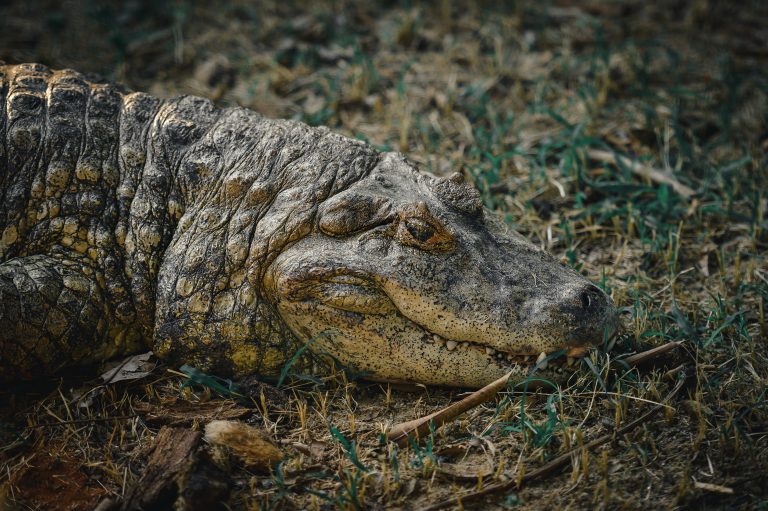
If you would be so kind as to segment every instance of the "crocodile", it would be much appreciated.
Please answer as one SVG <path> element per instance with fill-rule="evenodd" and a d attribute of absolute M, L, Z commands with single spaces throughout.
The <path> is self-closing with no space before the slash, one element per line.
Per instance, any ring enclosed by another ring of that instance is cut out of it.
<path fill-rule="evenodd" d="M 52 70 L 40 64 L 0 65 L 0 373 L 4 381 L 84 371 L 110 359 L 149 349 L 170 364 L 186 363 L 224 377 L 273 376 L 305 349 L 375 380 L 477 388 L 509 373 L 523 379 L 535 368 L 543 377 L 556 378 L 589 348 L 616 333 L 617 312 L 606 292 L 513 230 L 483 205 L 480 194 L 460 172 L 442 178 L 421 172 L 400 153 L 379 151 L 366 143 L 296 121 L 270 119 L 243 107 L 219 108 L 207 99 L 187 95 L 163 100 L 74 70 Z"/>

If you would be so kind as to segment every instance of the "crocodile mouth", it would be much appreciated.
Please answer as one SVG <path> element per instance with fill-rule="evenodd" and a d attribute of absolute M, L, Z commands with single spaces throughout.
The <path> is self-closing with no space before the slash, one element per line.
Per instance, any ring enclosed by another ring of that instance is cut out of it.
<path fill-rule="evenodd" d="M 480 357 L 489 365 L 494 364 L 503 368 L 514 369 L 526 369 L 532 372 L 561 374 L 576 366 L 579 360 L 587 354 L 589 345 L 570 346 L 566 344 L 549 351 L 532 352 L 506 351 L 475 341 L 449 339 L 429 330 L 403 313 L 388 295 L 370 276 L 345 272 L 329 275 L 324 275 L 311 284 L 302 286 L 294 292 L 293 298 L 314 299 L 322 306 L 348 313 L 382 315 L 395 314 L 410 324 L 412 328 L 422 331 L 421 342 L 431 347 L 452 355 L 470 354 L 474 357 Z"/>
<path fill-rule="evenodd" d="M 560 382 L 577 370 L 580 361 L 600 339 L 589 339 L 589 332 L 575 334 L 565 321 L 554 320 L 547 323 L 521 324 L 507 333 L 501 322 L 477 322 L 446 329 L 461 319 L 449 316 L 444 320 L 438 319 L 451 310 L 421 295 L 368 272 L 310 267 L 293 272 L 284 272 L 270 281 L 277 299 L 275 305 L 287 327 L 318 356 L 329 355 L 333 361 L 364 374 L 366 380 L 393 383 L 418 383 L 464 388 L 480 388 L 505 375 L 511 375 L 521 380 L 532 376 Z"/>

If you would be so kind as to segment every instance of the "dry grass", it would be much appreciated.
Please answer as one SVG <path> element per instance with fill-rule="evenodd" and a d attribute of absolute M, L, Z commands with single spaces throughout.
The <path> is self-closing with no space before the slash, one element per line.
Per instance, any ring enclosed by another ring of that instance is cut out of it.
<path fill-rule="evenodd" d="M 271 116 L 296 118 L 363 138 L 380 147 L 405 151 L 425 169 L 441 175 L 462 168 L 482 191 L 486 204 L 504 213 L 516 228 L 600 283 L 623 310 L 624 331 L 612 351 L 595 351 L 565 385 L 526 393 L 514 388 L 404 449 L 382 440 L 387 426 L 433 412 L 456 398 L 458 393 L 439 389 L 395 389 L 365 383 L 344 372 L 312 380 L 290 376 L 280 394 L 251 385 L 240 402 L 160 367 L 144 380 L 101 387 L 92 380 L 66 380 L 43 387 L 2 389 L 0 504 L 21 509 L 89 509 L 101 496 L 121 496 L 141 472 L 151 440 L 162 423 L 202 429 L 211 418 L 236 418 L 264 428 L 283 447 L 287 459 L 268 476 L 234 466 L 233 508 L 417 508 L 463 495 L 507 481 L 517 481 L 561 454 L 630 423 L 660 401 L 678 381 L 668 370 L 684 363 L 690 376 L 680 394 L 654 418 L 594 449 L 579 451 L 564 470 L 492 494 L 476 508 L 768 508 L 768 361 L 766 357 L 768 125 L 768 12 L 758 0 L 736 8 L 717 1 L 638 2 L 529 2 L 502 9 L 473 2 L 404 3 L 386 9 L 339 2 L 300 10 L 290 1 L 258 6 L 246 3 L 133 2 L 109 9 L 88 0 L 0 6 L 0 60 L 35 61 L 102 73 L 158 95 L 193 93 L 253 108 Z M 683 341 L 682 349 L 653 366 L 628 370 L 620 357 L 671 341 Z M 78 497 L 47 500 L 51 492 Z M 88 490 L 66 493 L 74 485 Z"/>

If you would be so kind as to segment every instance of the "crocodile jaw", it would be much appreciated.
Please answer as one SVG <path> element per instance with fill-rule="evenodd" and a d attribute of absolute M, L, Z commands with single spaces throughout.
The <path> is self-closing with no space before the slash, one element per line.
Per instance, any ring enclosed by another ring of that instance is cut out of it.
<path fill-rule="evenodd" d="M 446 339 L 428 331 L 398 312 L 386 314 L 366 314 L 342 310 L 313 301 L 281 301 L 278 307 L 283 318 L 296 335 L 310 344 L 310 351 L 320 355 L 328 355 L 345 366 L 362 373 L 369 379 L 380 381 L 411 383 L 467 388 L 479 388 L 509 373 L 513 380 L 521 380 L 535 372 L 538 377 L 558 381 L 568 374 L 565 355 L 558 363 L 543 364 L 540 359 L 541 353 L 507 351 L 503 352 L 479 343 Z M 538 346 L 541 340 L 535 338 L 535 333 L 531 333 L 525 345 Z M 555 352 L 544 352 L 547 357 L 566 353 L 570 349 L 565 347 Z M 587 350 L 579 346 L 571 351 L 571 355 L 582 356 Z"/>

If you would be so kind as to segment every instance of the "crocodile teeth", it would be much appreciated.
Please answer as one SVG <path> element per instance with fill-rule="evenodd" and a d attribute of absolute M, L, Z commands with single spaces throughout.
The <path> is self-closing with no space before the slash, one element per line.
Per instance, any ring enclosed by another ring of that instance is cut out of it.
<path fill-rule="evenodd" d="M 483 346 L 474 344 L 468 341 L 461 341 L 447 340 L 436 333 L 426 337 L 425 341 L 430 344 L 434 343 L 439 348 L 445 348 L 449 351 L 453 351 L 457 349 L 464 349 L 475 348 L 484 350 L 487 355 L 499 361 L 504 361 L 516 364 L 531 365 L 535 358 L 535 364 L 540 371 L 548 367 L 547 353 L 543 350 L 536 358 L 532 355 L 523 355 L 498 351 L 490 346 Z M 565 365 L 571 367 L 577 362 L 578 358 L 572 354 L 565 357 Z M 563 372 L 562 367 L 558 364 L 552 369 L 557 372 Z"/>

